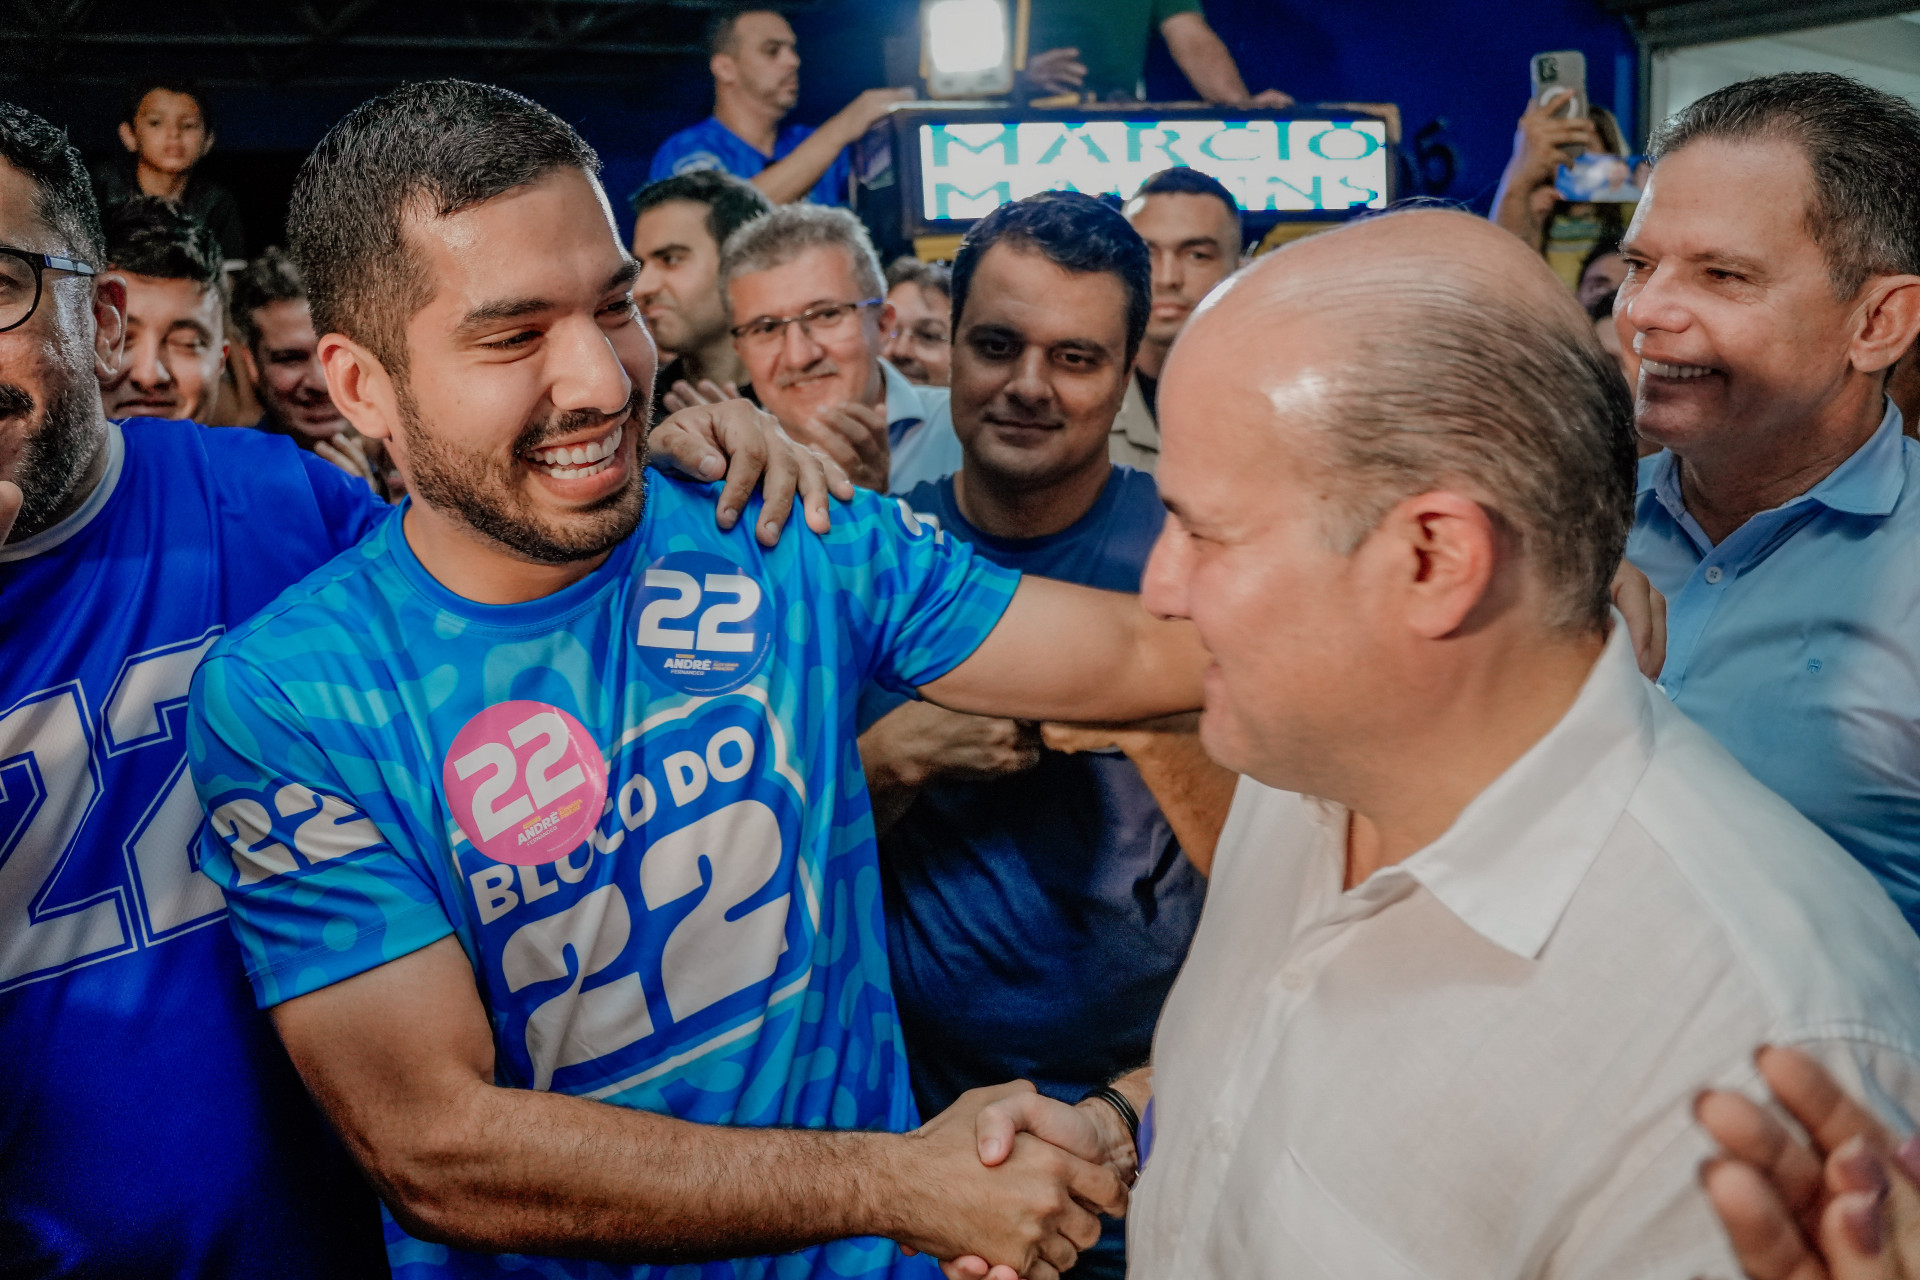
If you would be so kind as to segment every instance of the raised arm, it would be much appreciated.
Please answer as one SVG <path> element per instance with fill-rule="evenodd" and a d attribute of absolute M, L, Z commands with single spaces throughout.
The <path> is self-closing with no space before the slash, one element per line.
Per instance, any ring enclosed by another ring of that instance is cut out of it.
<path fill-rule="evenodd" d="M 859 138 L 896 103 L 911 100 L 914 94 L 908 89 L 879 88 L 866 90 L 827 121 L 786 156 L 763 169 L 750 180 L 774 203 L 791 203 L 805 198 L 843 149 Z"/>
<path fill-rule="evenodd" d="M 972 655 L 952 671 L 920 688 L 923 697 L 951 710 L 1016 719 L 1082 722 L 1130 722 L 1199 708 L 1202 701 L 1201 677 L 1208 659 L 1190 623 L 1159 620 L 1148 614 L 1134 595 L 1101 591 L 1042 578 L 1024 577 L 1000 621 Z"/>
<path fill-rule="evenodd" d="M 1292 102 L 1291 97 L 1272 88 L 1251 96 L 1231 52 L 1200 12 L 1191 11 L 1171 15 L 1161 24 L 1160 30 L 1176 63 L 1199 94 L 1208 102 L 1259 107 L 1284 107 Z"/>
<path fill-rule="evenodd" d="M 400 1223 L 415 1236 L 468 1249 L 667 1263 L 779 1253 L 842 1237 L 882 1235 L 939 1257 L 970 1251 L 1006 1260 L 1025 1276 L 1053 1276 L 1099 1233 L 1097 1222 L 1075 1198 L 1112 1212 L 1124 1207 L 1124 1193 L 1113 1173 L 1028 1136 L 1000 1169 L 985 1169 L 976 1155 L 976 1119 L 983 1106 L 1023 1094 L 1021 1085 L 974 1091 L 922 1129 L 907 1135 L 707 1126 L 557 1093 L 496 1087 L 491 1032 L 462 947 L 449 936 L 414 953 L 275 1007 L 272 1016 L 300 1073 Z"/>

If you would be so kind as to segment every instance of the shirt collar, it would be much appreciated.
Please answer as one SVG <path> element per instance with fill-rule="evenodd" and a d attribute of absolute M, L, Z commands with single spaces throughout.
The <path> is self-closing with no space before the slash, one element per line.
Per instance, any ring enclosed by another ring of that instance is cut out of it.
<path fill-rule="evenodd" d="M 1904 487 L 1905 469 L 1901 464 L 1904 425 L 1898 408 L 1889 399 L 1881 423 L 1867 441 L 1815 486 L 1777 509 L 1815 501 L 1830 509 L 1854 515 L 1887 516 L 1895 509 Z M 1681 491 L 1678 459 L 1669 451 L 1662 451 L 1643 466 L 1638 493 L 1652 492 L 1657 500 L 1676 521 L 1685 522 L 1687 516 Z"/>
<path fill-rule="evenodd" d="M 54 549 L 78 534 L 96 518 L 116 491 L 124 468 L 125 449 L 123 433 L 119 423 L 108 420 L 108 457 L 105 472 L 92 491 L 77 509 L 57 523 L 28 538 L 10 544 L 0 545 L 0 563 L 21 561 Z"/>
<path fill-rule="evenodd" d="M 1467 925 L 1498 946 L 1524 958 L 1534 958 L 1545 945 L 1599 851 L 1617 824 L 1650 759 L 1653 747 L 1652 715 L 1624 621 L 1615 615 L 1612 635 L 1574 702 L 1557 725 L 1474 799 L 1440 838 L 1400 865 Z"/>
<path fill-rule="evenodd" d="M 885 407 L 890 443 L 897 444 L 908 429 L 930 416 L 921 393 L 925 389 L 911 382 L 885 358 L 878 360 L 886 388 Z"/>

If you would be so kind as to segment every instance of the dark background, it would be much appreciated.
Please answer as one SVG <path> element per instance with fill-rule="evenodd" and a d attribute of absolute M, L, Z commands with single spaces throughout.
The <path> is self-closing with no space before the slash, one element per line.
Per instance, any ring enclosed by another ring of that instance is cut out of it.
<path fill-rule="evenodd" d="M 218 139 L 202 171 L 230 188 L 240 202 L 252 250 L 281 239 L 286 197 L 300 160 L 331 123 L 358 102 L 405 77 L 453 74 L 505 84 L 532 96 L 575 124 L 604 157 L 606 186 L 620 212 L 661 139 L 709 113 L 712 93 L 699 43 L 711 0 L 435 0 L 356 0 L 342 4 L 178 0 L 166 5 L 119 4 L 109 0 L 0 0 L 0 94 L 65 126 L 89 157 L 115 155 L 125 85 L 147 68 L 183 68 L 204 84 Z M 1627 22 L 1603 0 L 1484 0 L 1480 3 L 1421 3 L 1416 0 L 1205 0 L 1209 19 L 1234 52 L 1250 88 L 1279 87 L 1303 101 L 1392 101 L 1401 105 L 1409 147 L 1424 128 L 1421 189 L 1484 210 L 1510 150 L 1514 121 L 1526 101 L 1528 57 L 1535 52 L 1575 47 L 1588 56 L 1590 96 L 1619 114 L 1630 139 L 1638 129 L 1638 53 Z M 816 124 L 864 87 L 886 83 L 886 67 L 916 62 L 916 0 L 816 0 L 787 8 L 802 42 L 802 98 L 793 118 Z M 1148 94 L 1157 99 L 1190 98 L 1191 91 L 1156 37 L 1148 62 Z M 220 40 L 255 42 L 240 48 L 211 47 Z"/>

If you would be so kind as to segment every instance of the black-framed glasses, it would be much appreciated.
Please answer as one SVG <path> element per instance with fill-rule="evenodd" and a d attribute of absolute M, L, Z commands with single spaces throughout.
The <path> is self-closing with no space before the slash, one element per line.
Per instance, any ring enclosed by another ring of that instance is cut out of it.
<path fill-rule="evenodd" d="M 98 274 L 94 265 L 72 258 L 38 253 L 0 244 L 0 332 L 8 331 L 25 323 L 35 311 L 42 295 L 44 271 L 51 269 L 89 277 Z"/>
<path fill-rule="evenodd" d="M 833 336 L 843 331 L 848 323 L 863 309 L 884 305 L 885 298 L 871 298 L 856 302 L 820 304 L 796 315 L 784 317 L 760 317 L 730 329 L 732 336 L 743 343 L 765 347 L 781 339 L 788 325 L 799 324 L 803 333 L 811 337 L 817 334 Z"/>

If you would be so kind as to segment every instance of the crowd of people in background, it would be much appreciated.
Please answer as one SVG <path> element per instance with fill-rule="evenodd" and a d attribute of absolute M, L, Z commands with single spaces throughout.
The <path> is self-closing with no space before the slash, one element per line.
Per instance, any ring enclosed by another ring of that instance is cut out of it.
<path fill-rule="evenodd" d="M 735 1272 L 805 1276 L 1100 1277 L 1709 1275 L 1846 1280 L 1920 1276 L 1920 450 L 1920 111 L 1842 76 L 1778 74 L 1717 91 L 1660 125 L 1639 204 L 1570 202 L 1554 186 L 1569 149 L 1628 154 L 1612 118 L 1530 103 L 1489 216 L 1409 209 L 1324 232 L 1256 260 L 1233 192 L 1196 168 L 1170 167 L 1116 198 L 1040 192 L 974 222 L 951 261 L 884 260 L 846 201 L 849 146 L 907 94 L 870 89 L 814 130 L 790 122 L 802 60 L 784 16 L 745 8 L 709 25 L 714 114 L 665 142 L 638 192 L 604 193 L 592 149 L 533 101 L 459 80 L 404 86 L 356 108 L 308 159 L 283 239 L 250 256 L 232 194 L 196 176 L 213 124 L 191 84 L 136 85 L 113 163 L 89 174 L 56 126 L 0 103 L 0 767 L 0 1036 L 13 1046 L 0 1106 L 0 1273 L 315 1276 Z M 1144 0 L 1042 21 L 1022 94 L 1131 92 L 1153 29 L 1208 100 L 1261 107 L 1194 0 Z M 635 219 L 618 244 L 608 194 Z"/>

